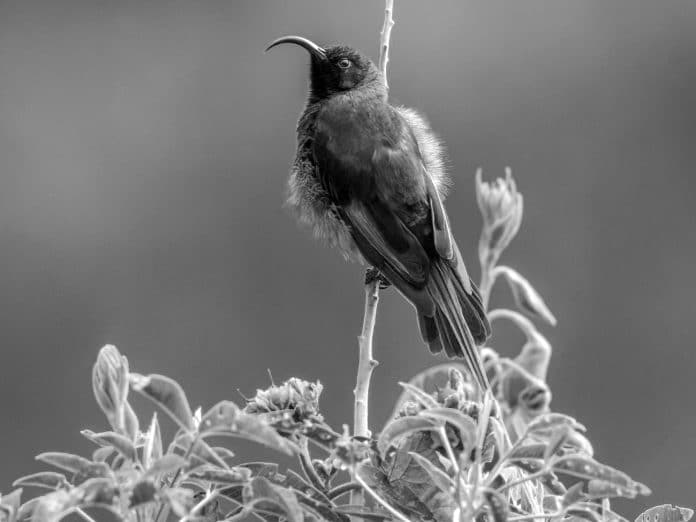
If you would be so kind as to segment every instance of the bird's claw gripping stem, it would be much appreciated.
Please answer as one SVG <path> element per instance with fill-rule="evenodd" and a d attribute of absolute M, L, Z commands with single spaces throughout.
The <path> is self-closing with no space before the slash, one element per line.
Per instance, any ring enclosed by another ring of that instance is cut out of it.
<path fill-rule="evenodd" d="M 383 290 L 389 288 L 391 284 L 381 273 L 379 270 L 373 267 L 369 267 L 365 273 L 364 284 L 369 285 L 375 281 L 379 281 L 379 288 Z"/>

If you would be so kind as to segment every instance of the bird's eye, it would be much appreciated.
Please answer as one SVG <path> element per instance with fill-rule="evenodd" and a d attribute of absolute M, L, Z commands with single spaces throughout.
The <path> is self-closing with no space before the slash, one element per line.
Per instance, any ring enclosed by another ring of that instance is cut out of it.
<path fill-rule="evenodd" d="M 340 68 L 345 69 L 349 68 L 352 64 L 353 63 L 349 60 L 344 58 L 344 59 L 339 60 L 337 64 Z"/>

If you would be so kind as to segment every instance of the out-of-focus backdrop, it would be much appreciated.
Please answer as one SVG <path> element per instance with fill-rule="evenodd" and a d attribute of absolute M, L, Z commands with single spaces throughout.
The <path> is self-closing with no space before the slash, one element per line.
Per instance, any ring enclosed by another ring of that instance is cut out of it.
<path fill-rule="evenodd" d="M 384 4 L 378 0 L 325 1 L 4 1 L 0 3 L 0 394 L 0 490 L 7 492 L 14 477 L 39 469 L 32 456 L 43 450 L 87 451 L 77 430 L 105 426 L 91 395 L 90 368 L 101 344 L 115 343 L 139 372 L 162 372 L 182 382 L 194 404 L 206 405 L 268 384 L 267 367 L 278 381 L 293 375 L 325 382 L 323 407 L 331 424 L 350 423 L 358 331 L 362 312 L 362 270 L 312 240 L 282 207 L 288 166 L 294 153 L 294 124 L 304 102 L 308 59 L 303 51 L 286 46 L 264 56 L 265 43 L 284 34 L 302 34 L 322 43 L 346 42 L 375 55 Z M 389 75 L 392 99 L 424 111 L 448 145 L 456 187 L 447 202 L 453 225 L 472 272 L 478 274 L 475 251 L 480 223 L 473 192 L 473 174 L 479 165 L 490 179 L 511 165 L 527 205 L 522 230 L 504 258 L 534 283 L 559 319 L 557 329 L 543 328 L 555 347 L 549 375 L 554 407 L 585 422 L 599 458 L 653 487 L 653 497 L 619 505 L 629 519 L 656 503 L 694 504 L 696 413 L 691 382 L 696 371 L 695 283 L 696 255 L 696 3 L 692 1 L 426 1 L 398 0 Z M 372 419 L 378 429 L 390 410 L 401 380 L 436 362 L 420 342 L 413 312 L 401 298 L 388 290 L 381 301 L 376 338 L 377 369 L 372 392 Z M 523 338 L 513 329 L 501 324 L 491 342 L 504 354 L 515 354 Z M 503 286 L 494 293 L 494 304 L 510 299 Z"/>

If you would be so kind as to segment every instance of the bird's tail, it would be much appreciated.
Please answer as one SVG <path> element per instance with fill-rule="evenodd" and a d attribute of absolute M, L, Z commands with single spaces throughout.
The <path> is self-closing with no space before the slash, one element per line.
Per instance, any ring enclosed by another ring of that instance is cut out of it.
<path fill-rule="evenodd" d="M 491 330 L 478 290 L 468 279 L 468 275 L 459 273 L 456 268 L 443 258 L 433 262 L 426 289 L 435 305 L 432 315 L 419 314 L 419 322 L 422 336 L 434 354 L 443 350 L 450 357 L 463 357 L 482 390 L 487 390 L 490 386 L 476 345 L 482 344 L 489 337 Z M 461 277 L 467 277 L 466 285 Z"/>

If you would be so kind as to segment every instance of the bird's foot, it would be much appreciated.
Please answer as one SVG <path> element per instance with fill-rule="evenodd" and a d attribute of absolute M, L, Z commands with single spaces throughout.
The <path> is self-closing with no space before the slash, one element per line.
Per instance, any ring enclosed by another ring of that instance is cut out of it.
<path fill-rule="evenodd" d="M 364 282 L 365 281 L 366 286 L 379 280 L 379 285 L 380 289 L 384 289 L 389 288 L 391 284 L 381 273 L 377 268 L 371 267 L 366 270 Z"/>

